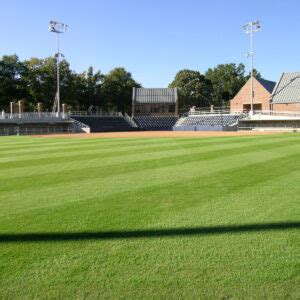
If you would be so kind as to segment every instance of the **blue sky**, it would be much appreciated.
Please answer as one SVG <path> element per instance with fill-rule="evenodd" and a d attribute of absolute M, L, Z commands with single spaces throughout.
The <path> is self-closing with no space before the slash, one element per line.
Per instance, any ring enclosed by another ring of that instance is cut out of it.
<path fill-rule="evenodd" d="M 79 72 L 87 69 L 89 65 L 105 73 L 115 67 L 122 66 L 132 73 L 134 78 L 145 87 L 165 87 L 172 81 L 177 71 L 184 68 L 198 70 L 203 74 L 208 67 L 213 67 L 220 63 L 242 62 L 248 67 L 248 61 L 245 54 L 248 50 L 249 38 L 240 27 L 246 22 L 257 19 L 261 21 L 263 30 L 255 35 L 254 44 L 256 53 L 255 66 L 266 79 L 277 80 L 282 71 L 300 71 L 300 26 L 299 22 L 300 0 L 254 0 L 250 1 L 226 0 L 87 0 L 50 0 L 0 0 L 1 15 L 0 22 L 0 55 L 16 53 L 22 59 L 33 57 L 45 57 L 55 54 L 55 34 L 48 32 L 48 22 L 53 19 L 67 23 L 70 27 L 62 40 L 62 50 L 73 69 Z"/>

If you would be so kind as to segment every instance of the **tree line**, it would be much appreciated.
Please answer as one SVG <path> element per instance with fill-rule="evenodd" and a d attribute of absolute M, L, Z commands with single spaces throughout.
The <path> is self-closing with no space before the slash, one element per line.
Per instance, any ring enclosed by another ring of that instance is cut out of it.
<path fill-rule="evenodd" d="M 87 110 L 91 108 L 99 108 L 104 111 L 112 111 L 131 112 L 132 87 L 142 87 L 125 68 L 120 67 L 112 70 L 106 75 L 89 67 L 87 71 L 77 73 L 70 69 L 70 64 L 65 60 L 61 60 L 60 65 L 61 103 L 66 103 L 71 110 Z M 56 90 L 56 58 L 50 57 L 44 59 L 32 58 L 28 60 L 20 61 L 17 55 L 5 55 L 0 60 L 0 109 L 8 110 L 10 101 L 25 100 L 26 111 L 35 111 L 39 102 L 43 103 L 45 110 L 51 111 L 54 102 Z M 212 105 L 219 106 L 224 105 L 226 106 L 248 79 L 250 75 L 246 74 L 244 64 L 221 64 L 214 68 L 209 68 L 203 75 L 198 71 L 185 69 L 178 72 L 168 87 L 178 87 L 180 109 L 187 109 L 192 106 L 205 107 Z M 260 77 L 259 73 L 255 71 L 255 76 Z"/>

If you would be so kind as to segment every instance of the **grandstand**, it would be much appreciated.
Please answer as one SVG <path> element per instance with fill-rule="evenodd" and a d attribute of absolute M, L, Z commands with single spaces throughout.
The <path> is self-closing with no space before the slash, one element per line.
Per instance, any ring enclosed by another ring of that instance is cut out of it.
<path fill-rule="evenodd" d="M 172 130 L 173 126 L 175 126 L 176 122 L 178 121 L 178 117 L 172 116 L 138 116 L 133 118 L 133 119 L 137 125 L 138 125 L 141 130 Z"/>
<path fill-rule="evenodd" d="M 271 130 L 300 131 L 300 113 L 294 112 L 263 111 L 259 110 L 252 113 L 233 113 L 228 110 L 210 109 L 212 110 L 194 109 L 180 117 L 169 113 L 156 115 L 155 113 L 148 115 L 138 114 L 132 117 L 118 112 L 105 113 L 101 112 L 76 112 L 50 113 L 46 112 L 28 113 L 27 112 L 6 114 L 3 112 L 0 116 L 0 135 L 27 135 L 40 134 L 89 132 L 121 132 L 142 130 L 197 131 L 226 131 L 249 130 Z"/>
<path fill-rule="evenodd" d="M 63 113 L 59 114 L 55 113 L 41 112 L 43 113 L 25 113 L 7 114 L 3 113 L 0 117 L 0 135 L 15 135 L 44 134 L 65 133 L 86 132 L 84 133 L 97 132 L 129 131 L 140 130 L 134 122 L 127 114 L 123 115 L 120 113 L 105 113 L 75 112 Z"/>
<path fill-rule="evenodd" d="M 230 114 L 229 111 L 218 110 L 216 111 L 202 111 L 201 110 L 197 111 L 189 112 L 186 116 L 182 116 L 175 125 L 173 129 L 174 130 L 178 131 L 182 130 L 187 131 L 191 130 L 199 131 L 203 131 L 218 130 L 216 131 L 225 130 L 237 130 L 237 126 L 240 119 L 241 119 L 246 115 L 241 113 L 237 114 Z"/>
<path fill-rule="evenodd" d="M 227 114 L 218 114 L 214 115 L 193 115 L 189 116 L 183 120 L 180 124 L 181 126 L 198 125 L 211 126 L 218 125 L 222 126 L 227 125 L 235 125 L 241 117 L 243 115 L 239 115 L 233 114 L 235 115 Z"/>
<path fill-rule="evenodd" d="M 64 114 L 58 115 L 55 113 L 49 113 L 45 112 L 43 113 L 25 113 L 7 114 L 3 113 L 0 117 L 0 135 L 24 135 L 39 134 L 62 133 L 69 133 L 74 132 L 74 125 L 72 120 L 70 120 L 68 116 Z"/>
<path fill-rule="evenodd" d="M 70 118 L 87 126 L 90 130 L 90 132 L 114 132 L 135 131 L 139 129 L 135 123 L 122 115 L 123 114 L 109 115 L 84 115 L 86 116 L 75 114 L 71 112 L 70 114 Z"/>

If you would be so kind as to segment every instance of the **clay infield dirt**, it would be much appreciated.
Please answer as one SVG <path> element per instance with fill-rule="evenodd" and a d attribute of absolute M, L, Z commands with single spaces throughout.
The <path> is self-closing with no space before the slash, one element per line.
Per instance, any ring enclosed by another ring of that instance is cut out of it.
<path fill-rule="evenodd" d="M 268 132 L 250 131 L 231 132 L 213 131 L 136 131 L 134 132 L 116 132 L 96 133 L 92 133 L 88 134 L 84 133 L 70 134 L 62 134 L 40 135 L 36 135 L 32 137 L 62 138 L 159 138 L 172 137 L 170 138 L 179 137 L 212 137 L 235 136 L 263 135 L 276 134 L 283 132 L 276 132 L 272 131 Z"/>

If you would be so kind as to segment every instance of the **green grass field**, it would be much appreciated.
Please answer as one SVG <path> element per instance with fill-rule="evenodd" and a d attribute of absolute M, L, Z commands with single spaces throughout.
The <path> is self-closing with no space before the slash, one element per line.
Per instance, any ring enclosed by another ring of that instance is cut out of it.
<path fill-rule="evenodd" d="M 299 263 L 300 195 L 300 134 L 285 134 L 279 135 L 236 137 L 205 138 L 109 139 L 42 139 L 27 137 L 0 137 L 0 298 L 148 298 L 231 299 L 290 298 L 295 299 L 300 297 Z"/>

